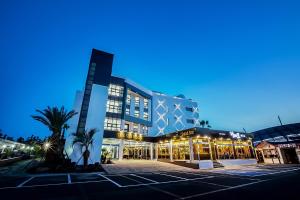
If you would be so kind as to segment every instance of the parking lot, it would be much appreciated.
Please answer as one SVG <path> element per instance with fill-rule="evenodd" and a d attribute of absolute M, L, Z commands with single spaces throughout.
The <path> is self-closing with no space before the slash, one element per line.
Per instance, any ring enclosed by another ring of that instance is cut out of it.
<path fill-rule="evenodd" d="M 257 171 L 267 171 L 272 170 L 273 174 L 260 174 L 261 176 L 245 174 L 241 173 L 237 176 L 237 169 L 235 175 L 229 174 L 230 170 L 218 170 L 193 172 L 181 171 L 170 171 L 152 172 L 119 174 L 94 173 L 86 174 L 61 174 L 39 175 L 24 177 L 13 177 L 15 178 L 0 181 L 0 196 L 12 199 L 29 196 L 33 199 L 88 199 L 103 198 L 116 199 L 120 198 L 141 199 L 188 199 L 199 198 L 203 199 L 207 198 L 211 199 L 215 196 L 227 193 L 230 195 L 252 188 L 258 190 L 266 186 L 274 185 L 273 181 L 287 176 L 298 177 L 297 182 L 299 179 L 299 167 L 279 168 L 275 168 L 271 169 L 258 167 Z M 285 181 L 293 179 L 282 179 Z M 254 168 L 250 168 L 254 173 Z"/>

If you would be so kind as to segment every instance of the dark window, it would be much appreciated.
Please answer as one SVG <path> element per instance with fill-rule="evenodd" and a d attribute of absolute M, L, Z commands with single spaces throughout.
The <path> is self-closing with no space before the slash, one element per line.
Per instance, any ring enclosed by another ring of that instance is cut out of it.
<path fill-rule="evenodd" d="M 187 123 L 194 124 L 194 120 L 192 119 L 187 119 L 187 121 L 186 119 Z"/>

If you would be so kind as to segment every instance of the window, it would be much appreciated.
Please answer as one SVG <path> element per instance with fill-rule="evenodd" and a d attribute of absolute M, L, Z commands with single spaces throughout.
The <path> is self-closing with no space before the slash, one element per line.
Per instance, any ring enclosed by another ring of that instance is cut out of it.
<path fill-rule="evenodd" d="M 134 112 L 134 116 L 138 118 L 139 118 L 140 115 L 139 110 L 135 110 Z"/>
<path fill-rule="evenodd" d="M 129 94 L 127 94 L 126 102 L 129 106 L 131 102 L 131 95 Z"/>
<path fill-rule="evenodd" d="M 120 101 L 113 100 L 109 100 L 107 101 L 106 112 L 117 113 L 122 113 L 122 102 Z"/>
<path fill-rule="evenodd" d="M 115 131 L 119 131 L 121 126 L 121 119 L 115 118 L 105 118 L 104 125 L 104 129 L 107 130 Z"/>
<path fill-rule="evenodd" d="M 148 120 L 149 116 L 148 112 L 144 112 L 143 114 L 143 118 L 146 120 Z"/>
<path fill-rule="evenodd" d="M 139 107 L 140 105 L 139 106 L 140 102 L 140 99 L 137 95 L 135 98 L 135 107 Z"/>
<path fill-rule="evenodd" d="M 142 126 L 142 132 L 144 135 L 148 135 L 148 127 L 146 126 Z"/>
<path fill-rule="evenodd" d="M 133 132 L 136 132 L 137 134 L 138 130 L 138 124 L 133 124 Z"/>
<path fill-rule="evenodd" d="M 125 124 L 124 127 L 124 131 L 129 132 L 129 124 Z"/>
<path fill-rule="evenodd" d="M 194 124 L 194 120 L 192 119 L 187 119 L 187 121 L 186 119 L 187 123 Z"/>
<path fill-rule="evenodd" d="M 186 107 L 186 111 L 193 112 L 193 108 L 189 107 Z"/>
<path fill-rule="evenodd" d="M 144 99 L 144 108 L 147 109 L 148 109 L 148 103 L 149 103 L 148 99 Z"/>
<path fill-rule="evenodd" d="M 123 87 L 118 85 L 110 84 L 109 87 L 109 95 L 111 96 L 115 96 L 119 97 L 123 96 Z"/>
<path fill-rule="evenodd" d="M 126 105 L 126 110 L 125 108 L 126 115 L 130 115 L 130 105 Z"/>

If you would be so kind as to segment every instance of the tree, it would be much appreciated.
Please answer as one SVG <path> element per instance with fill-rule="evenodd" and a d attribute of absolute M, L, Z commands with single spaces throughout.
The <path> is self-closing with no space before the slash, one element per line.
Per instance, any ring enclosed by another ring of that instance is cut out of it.
<path fill-rule="evenodd" d="M 16 141 L 20 143 L 24 143 L 25 141 L 25 139 L 23 137 L 19 137 L 19 139 L 18 137 Z"/>
<path fill-rule="evenodd" d="M 74 138 L 72 143 L 73 149 L 75 144 L 80 146 L 81 153 L 83 151 L 82 155 L 84 160 L 84 167 L 85 169 L 88 163 L 88 159 L 90 155 L 90 151 L 88 150 L 90 146 L 92 146 L 93 141 L 93 137 L 97 131 L 96 129 L 89 129 L 91 130 L 86 130 L 83 132 L 77 132 L 72 134 Z"/>
<path fill-rule="evenodd" d="M 48 128 L 52 133 L 49 139 L 53 148 L 50 149 L 52 150 L 47 151 L 46 157 L 46 161 L 50 162 L 54 162 L 56 163 L 63 160 L 64 158 L 63 152 L 64 144 L 64 135 L 65 129 L 66 131 L 69 126 L 67 124 L 68 120 L 70 119 L 78 113 L 73 110 L 69 112 L 62 106 L 61 108 L 56 107 L 52 107 L 52 108 L 48 106 L 46 109 L 42 110 L 42 111 L 37 109 L 36 112 L 41 115 L 32 115 L 31 117 L 36 120 L 48 127 Z"/>
<path fill-rule="evenodd" d="M 203 120 L 200 121 L 200 127 L 201 125 L 203 129 L 205 125 L 205 121 Z"/>

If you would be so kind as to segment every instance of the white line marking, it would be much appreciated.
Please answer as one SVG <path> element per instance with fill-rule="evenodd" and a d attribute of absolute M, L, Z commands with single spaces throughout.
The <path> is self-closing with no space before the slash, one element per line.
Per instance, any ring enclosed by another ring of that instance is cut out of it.
<path fill-rule="evenodd" d="M 68 185 L 68 183 L 55 183 L 51 184 L 37 185 L 22 186 L 21 188 L 30 188 L 50 186 Z M 107 181 L 108 183 L 108 180 L 101 180 L 97 181 L 90 181 L 74 182 L 70 183 L 72 186 L 72 184 L 76 185 L 74 184 L 79 184 L 92 183 L 105 182 Z M 2 187 L 4 188 L 0 188 L 0 190 L 9 189 L 17 189 L 21 187 Z"/>
<path fill-rule="evenodd" d="M 68 179 L 68 184 L 71 184 L 72 183 L 71 180 L 70 174 L 67 175 Z"/>
<path fill-rule="evenodd" d="M 191 180 L 187 179 L 188 180 L 181 180 L 167 181 L 163 182 L 151 183 L 145 183 L 137 184 L 122 186 L 123 187 L 130 187 L 141 186 L 156 185 L 163 184 L 172 183 L 183 182 L 197 180 L 212 178 L 214 178 L 214 176 L 210 176 L 212 177 L 202 177 Z"/>
<path fill-rule="evenodd" d="M 275 172 L 262 174 L 258 175 L 254 175 L 251 177 L 256 177 L 260 176 L 269 175 L 283 173 L 293 171 L 300 170 L 300 168 L 296 169 L 294 169 L 282 171 Z"/>
<path fill-rule="evenodd" d="M 181 199 L 188 199 L 197 197 L 201 196 L 205 196 L 206 195 L 220 192 L 228 190 L 230 190 L 243 187 L 250 185 L 255 184 L 262 182 L 268 181 L 270 180 L 261 180 L 259 181 L 253 182 L 245 184 L 240 185 L 227 188 L 223 188 L 221 189 L 208 192 L 192 195 L 180 198 Z"/>
<path fill-rule="evenodd" d="M 100 176 L 111 182 L 119 187 L 122 187 L 122 185 L 121 185 L 107 177 L 101 174 L 98 174 L 98 176 Z"/>
<path fill-rule="evenodd" d="M 21 187 L 25 184 L 32 180 L 34 177 L 30 177 L 30 178 L 26 180 L 17 186 L 17 187 Z"/>
<path fill-rule="evenodd" d="M 140 176 L 139 176 L 135 174 L 131 174 L 129 175 L 134 176 L 145 180 L 155 183 L 159 183 L 157 181 L 153 180 Z"/>
<path fill-rule="evenodd" d="M 204 181 L 200 181 L 198 182 L 212 185 L 219 186 L 227 188 L 228 188 L 231 187 L 226 185 L 213 183 Z"/>
<path fill-rule="evenodd" d="M 183 180 L 190 180 L 182 177 L 180 177 L 171 175 L 162 173 L 155 173 L 153 174 L 157 174 L 171 177 Z"/>

